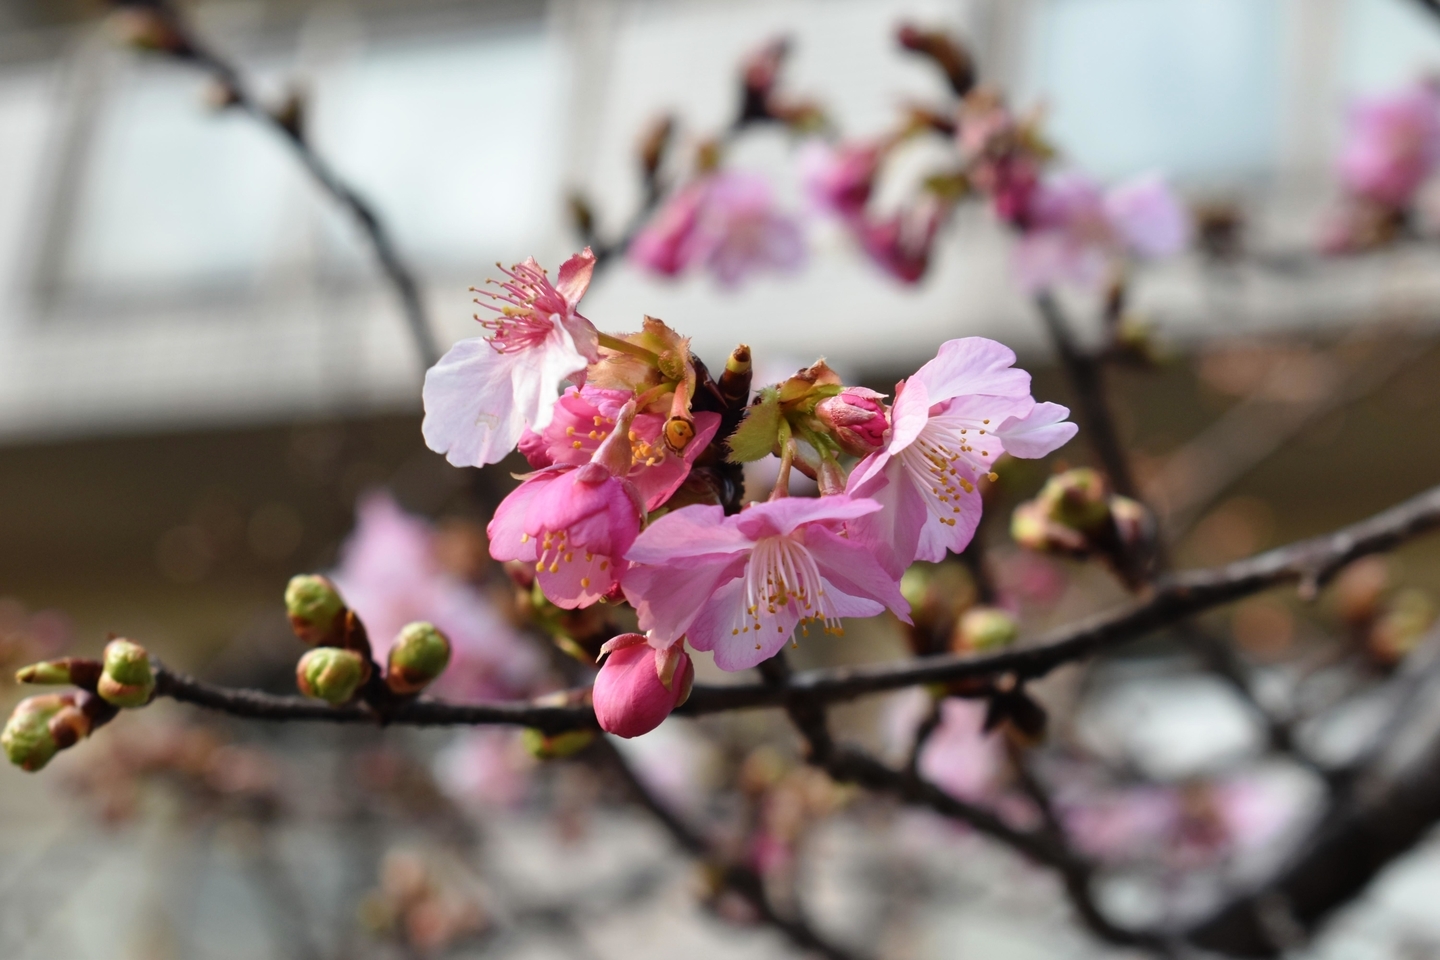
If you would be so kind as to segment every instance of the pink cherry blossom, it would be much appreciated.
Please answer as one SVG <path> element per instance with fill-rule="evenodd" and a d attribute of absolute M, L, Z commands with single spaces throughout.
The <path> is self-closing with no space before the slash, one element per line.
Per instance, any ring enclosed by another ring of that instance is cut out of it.
<path fill-rule="evenodd" d="M 705 265 L 723 286 L 734 286 L 750 274 L 763 270 L 792 271 L 804 262 L 805 248 L 799 224 L 779 211 L 767 180 L 757 175 L 734 171 L 711 173 L 681 188 L 631 242 L 629 258 L 638 265 L 666 276 L 676 276 L 695 265 Z"/>
<path fill-rule="evenodd" d="M 933 246 L 944 217 L 944 209 L 936 199 L 927 197 L 915 205 L 884 218 L 856 222 L 855 232 L 862 248 L 870 259 L 893 277 L 906 283 L 917 283 L 927 271 Z"/>
<path fill-rule="evenodd" d="M 606 732 L 625 738 L 637 737 L 653 730 L 679 705 L 687 699 L 693 680 L 693 666 L 680 641 L 658 649 L 639 634 L 624 634 L 609 641 L 601 648 L 605 659 L 595 680 L 592 695 L 597 721 Z"/>
<path fill-rule="evenodd" d="M 1146 175 L 1120 185 L 1107 192 L 1083 175 L 1068 172 L 1045 181 L 1032 199 L 1029 217 L 1016 249 L 1015 262 L 1022 286 L 1032 291 L 1064 282 L 1091 288 L 1103 280 L 1111 264 L 1126 257 L 1153 259 L 1176 254 L 1188 239 L 1189 225 L 1185 210 L 1168 186 L 1155 175 Z"/>
<path fill-rule="evenodd" d="M 496 315 L 479 321 L 488 334 L 456 343 L 426 375 L 422 394 L 425 410 L 422 431 L 428 446 L 457 466 L 480 466 L 497 462 L 514 449 L 526 424 L 538 430 L 547 426 L 562 382 L 578 375 L 599 358 L 596 329 L 576 311 L 593 275 L 596 259 L 588 247 L 562 265 L 555 285 L 532 258 L 506 271 L 507 279 L 497 283 L 501 293 L 479 291 L 500 305 L 482 304 Z"/>
<path fill-rule="evenodd" d="M 637 611 L 641 628 L 651 632 L 652 643 L 669 644 L 684 635 L 695 649 L 714 652 L 716 665 L 728 672 L 752 667 L 777 653 L 800 626 L 818 622 L 827 633 L 840 630 L 840 618 L 873 616 L 889 608 L 908 621 L 908 608 L 895 579 L 881 568 L 866 543 L 846 537 L 845 523 L 879 510 L 877 503 L 841 495 L 813 499 L 787 498 L 756 504 L 728 518 L 718 506 L 693 505 L 670 513 L 649 525 L 627 554 L 632 563 L 623 580 L 624 593 Z"/>
<path fill-rule="evenodd" d="M 1440 90 L 1423 83 L 1393 94 L 1360 100 L 1350 111 L 1339 166 L 1339 173 L 1346 191 L 1395 210 L 1407 206 L 1420 186 L 1440 162 Z"/>
<path fill-rule="evenodd" d="M 552 421 L 541 435 L 528 430 L 520 442 L 520 449 L 532 466 L 538 469 L 555 464 L 582 465 L 590 460 L 615 423 L 621 409 L 633 394 L 623 391 L 587 385 L 568 389 L 558 401 Z M 693 414 L 696 432 L 681 455 L 671 451 L 664 442 L 663 433 L 668 413 L 638 413 L 630 429 L 632 459 L 627 477 L 635 486 L 647 510 L 655 510 L 669 498 L 688 476 L 693 462 L 707 446 L 720 425 L 720 414 L 703 411 Z"/>
<path fill-rule="evenodd" d="M 341 548 L 339 567 L 330 574 L 348 604 L 364 622 L 377 660 L 383 664 L 390 646 L 404 625 L 417 621 L 431 621 L 452 640 L 452 661 L 435 686 L 442 694 L 501 699 L 529 694 L 539 679 L 543 665 L 533 646 L 520 636 L 480 590 L 442 569 L 436 557 L 436 532 L 425 519 L 405 513 L 387 493 L 374 492 L 360 499 L 357 527 Z"/>
<path fill-rule="evenodd" d="M 883 145 L 875 143 L 857 143 L 833 145 L 815 139 L 806 145 L 799 157 L 800 174 L 808 195 L 815 207 L 847 221 L 855 221 L 862 217 L 869 201 L 883 152 Z"/>
<path fill-rule="evenodd" d="M 1015 353 L 996 341 L 974 337 L 947 341 L 933 359 L 897 388 L 886 447 L 861 461 L 852 472 L 846 489 L 851 496 L 875 499 L 883 509 L 860 517 L 849 525 L 852 531 L 872 544 L 885 568 L 896 578 L 915 560 L 939 561 L 949 551 L 960 552 L 969 542 L 980 520 L 982 503 L 976 486 L 1002 452 L 1027 459 L 1044 456 L 1074 437 L 1076 425 L 1063 421 L 1069 410 L 1053 403 L 1036 404 L 1030 394 L 1030 374 L 1014 367 Z"/>
<path fill-rule="evenodd" d="M 926 742 L 918 760 L 918 771 L 927 780 L 958 799 L 977 801 L 991 798 L 995 792 L 1005 765 L 1003 750 L 998 739 L 984 732 L 985 706 L 981 703 L 950 698 L 940 704 L 941 722 Z"/>
<path fill-rule="evenodd" d="M 614 429 L 583 466 L 555 465 L 534 473 L 500 503 L 488 528 L 491 556 L 500 561 L 519 560 L 535 564 L 540 587 L 550 601 L 568 610 L 598 602 L 615 585 L 625 554 L 638 535 L 644 508 L 634 484 L 624 477 L 632 462 L 628 433 L 634 413 L 633 401 L 620 410 Z"/>

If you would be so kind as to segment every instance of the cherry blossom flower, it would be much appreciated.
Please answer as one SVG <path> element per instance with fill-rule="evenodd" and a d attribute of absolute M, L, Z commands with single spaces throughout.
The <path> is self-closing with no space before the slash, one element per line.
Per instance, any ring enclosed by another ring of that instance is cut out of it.
<path fill-rule="evenodd" d="M 949 551 L 960 552 L 969 542 L 980 519 L 982 506 L 977 484 L 1003 452 L 1022 459 L 1043 457 L 1075 436 L 1076 425 L 1064 421 L 1069 409 L 1052 403 L 1036 404 L 1030 394 L 1030 374 L 1013 367 L 1016 355 L 1008 348 L 992 340 L 971 337 L 948 341 L 915 375 L 898 385 L 886 447 L 861 461 L 851 473 L 846 490 L 851 496 L 873 498 L 883 509 L 862 515 L 849 525 L 852 531 L 872 543 L 883 565 L 897 578 L 913 560 L 939 561 Z"/>
<path fill-rule="evenodd" d="M 1440 91 L 1430 84 L 1419 84 L 1393 94 L 1361 100 L 1352 107 L 1348 117 L 1344 146 L 1339 161 L 1339 174 L 1345 189 L 1351 194 L 1393 209 L 1407 207 L 1415 193 L 1440 161 Z"/>
<path fill-rule="evenodd" d="M 680 189 L 633 239 L 628 253 L 632 262 L 664 276 L 676 276 L 698 263 L 706 266 L 723 286 L 735 286 L 749 274 L 766 269 L 789 271 L 799 267 L 806 257 L 800 225 L 778 210 L 771 188 L 762 176 L 736 171 L 712 172 Z"/>
<path fill-rule="evenodd" d="M 1014 256 L 1022 285 L 1031 291 L 1063 282 L 1092 287 L 1103 280 L 1110 264 L 1124 257 L 1155 259 L 1179 253 L 1188 238 L 1189 226 L 1186 211 L 1164 181 L 1153 175 L 1142 176 L 1103 193 L 1099 186 L 1082 175 L 1069 172 L 1045 181 L 1032 201 L 1030 215 Z"/>
<path fill-rule="evenodd" d="M 917 770 L 923 777 L 957 799 L 976 801 L 991 798 L 995 793 L 1004 770 L 1004 753 L 998 737 L 990 736 L 984 730 L 985 706 L 981 703 L 950 698 L 940 704 L 940 723 L 927 741 L 919 756 Z"/>
<path fill-rule="evenodd" d="M 914 205 L 884 218 L 864 220 L 855 225 L 856 236 L 863 250 L 870 259 L 893 277 L 906 283 L 917 283 L 928 270 L 932 249 L 945 215 L 945 208 L 936 198 L 927 196 Z"/>
<path fill-rule="evenodd" d="M 639 532 L 644 508 L 634 484 L 625 478 L 633 462 L 628 434 L 635 414 L 633 400 L 619 411 L 613 429 L 583 466 L 555 465 L 531 475 L 500 504 L 488 528 L 491 556 L 500 561 L 520 560 L 534 564 L 544 595 L 559 607 L 571 609 L 595 603 L 614 587 L 625 555 Z"/>
<path fill-rule="evenodd" d="M 848 539 L 844 524 L 881 509 L 875 502 L 838 495 L 814 499 L 784 498 L 754 505 L 728 518 L 718 506 L 691 505 L 660 518 L 642 533 L 626 556 L 633 562 L 622 581 L 625 594 L 637 611 L 641 628 L 651 632 L 652 643 L 669 644 L 684 635 L 695 649 L 714 652 L 716 665 L 728 672 L 751 667 L 779 652 L 798 627 L 818 622 L 827 634 L 840 631 L 840 618 L 874 616 L 888 607 L 908 622 L 908 608 L 895 580 L 882 569 L 865 542 Z"/>
<path fill-rule="evenodd" d="M 816 208 L 848 221 L 855 221 L 862 217 L 870 198 L 884 149 L 881 143 L 857 143 L 833 145 L 814 139 L 803 148 L 799 158 L 800 175 L 808 195 Z"/>
<path fill-rule="evenodd" d="M 419 620 L 433 623 L 450 638 L 453 660 L 434 686 L 441 693 L 472 697 L 505 698 L 529 694 L 543 667 L 531 644 L 513 630 L 505 618 L 479 589 L 449 573 L 437 560 L 437 534 L 427 520 L 405 513 L 387 493 L 373 492 L 360 499 L 356 529 L 341 548 L 339 567 L 330 574 L 346 601 L 364 623 L 377 660 L 384 663 L 390 646 L 405 625 Z"/>
<path fill-rule="evenodd" d="M 687 699 L 693 680 L 693 666 L 680 641 L 657 648 L 639 634 L 624 634 L 607 642 L 600 651 L 605 658 L 594 683 L 592 694 L 597 721 L 606 732 L 628 739 L 642 735 L 656 728 L 673 710 Z"/>
<path fill-rule="evenodd" d="M 552 421 L 541 435 L 528 430 L 518 445 L 532 467 L 539 469 L 556 464 L 582 465 L 588 462 L 613 427 L 624 404 L 635 396 L 632 392 L 587 385 L 568 389 L 558 401 Z M 631 464 L 627 477 L 635 486 L 647 510 L 655 510 L 668 499 L 685 480 L 695 459 L 709 444 L 720 424 L 720 414 L 706 411 L 693 413 L 696 433 L 680 454 L 670 451 L 663 435 L 669 412 L 668 406 L 665 413 L 637 413 L 630 428 Z"/>
<path fill-rule="evenodd" d="M 502 292 L 478 291 L 501 305 L 482 304 L 496 316 L 478 321 L 488 334 L 456 343 L 426 375 L 422 394 L 425 410 L 422 432 L 428 446 L 457 466 L 480 466 L 497 462 L 514 449 L 526 424 L 539 431 L 549 424 L 557 395 L 564 380 L 574 378 L 599 359 L 596 329 L 576 311 L 593 275 L 596 257 L 588 247 L 562 265 L 554 285 L 532 257 L 510 269 L 504 281 L 494 281 Z"/>

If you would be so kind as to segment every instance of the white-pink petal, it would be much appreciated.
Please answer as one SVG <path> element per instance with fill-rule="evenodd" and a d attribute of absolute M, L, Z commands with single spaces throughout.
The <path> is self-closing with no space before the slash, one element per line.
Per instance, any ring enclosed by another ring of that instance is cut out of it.
<path fill-rule="evenodd" d="M 1043 457 L 1062 446 L 1075 436 L 1078 431 L 1077 425 L 1066 421 L 1070 411 L 1062 405 L 1047 402 L 1037 404 L 1025 417 L 1008 417 L 994 432 L 1000 439 L 1006 452 L 1015 457 L 1031 459 Z"/>
<path fill-rule="evenodd" d="M 443 454 L 452 465 L 477 467 L 500 461 L 517 445 L 526 422 L 515 402 L 511 371 L 513 357 L 496 352 L 485 338 L 471 338 L 457 343 L 426 373 L 422 395 L 425 412 L 421 433 L 430 449 Z"/>

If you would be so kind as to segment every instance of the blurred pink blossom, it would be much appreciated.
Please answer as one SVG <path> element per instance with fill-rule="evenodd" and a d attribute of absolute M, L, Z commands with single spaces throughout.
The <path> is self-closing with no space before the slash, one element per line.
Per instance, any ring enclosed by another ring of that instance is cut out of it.
<path fill-rule="evenodd" d="M 495 806 L 514 807 L 526 797 L 536 760 L 524 749 L 518 730 L 498 728 L 475 728 L 459 734 L 435 756 L 435 774 L 440 787 L 451 797 L 462 802 L 478 801 Z"/>
<path fill-rule="evenodd" d="M 958 799 L 977 801 L 991 797 L 997 789 L 999 779 L 1004 769 L 1003 749 L 998 738 L 984 733 L 983 726 L 986 711 L 983 703 L 950 698 L 941 702 L 941 722 L 927 742 L 920 755 L 918 769 L 924 778 Z"/>
<path fill-rule="evenodd" d="M 800 174 L 808 195 L 815 207 L 847 221 L 856 221 L 862 217 L 870 198 L 883 152 L 883 145 L 878 143 L 855 143 L 834 145 L 818 140 L 812 140 L 802 149 L 799 159 Z"/>
<path fill-rule="evenodd" d="M 371 492 L 359 501 L 356 527 L 341 549 L 339 567 L 330 574 L 346 601 L 365 623 L 377 660 L 383 663 L 389 648 L 404 624 L 422 620 L 432 622 L 452 640 L 452 662 L 434 686 L 439 693 L 468 698 L 508 698 L 529 694 L 541 675 L 542 664 L 531 644 L 519 635 L 480 590 L 443 570 L 436 557 L 436 531 L 426 519 L 405 513 L 387 492 Z"/>
<path fill-rule="evenodd" d="M 722 286 L 734 287 L 749 275 L 763 270 L 792 271 L 804 263 L 806 252 L 800 224 L 779 210 L 768 182 L 758 175 L 731 170 L 708 174 L 682 187 L 635 237 L 629 248 L 629 259 L 650 271 L 673 277 L 698 264 L 707 267 Z"/>
<path fill-rule="evenodd" d="M 1339 160 L 1339 174 L 1345 189 L 1351 194 L 1394 209 L 1406 207 L 1440 160 L 1440 93 L 1433 84 L 1416 84 L 1397 93 L 1363 99 L 1352 106 L 1348 117 L 1344 144 Z"/>

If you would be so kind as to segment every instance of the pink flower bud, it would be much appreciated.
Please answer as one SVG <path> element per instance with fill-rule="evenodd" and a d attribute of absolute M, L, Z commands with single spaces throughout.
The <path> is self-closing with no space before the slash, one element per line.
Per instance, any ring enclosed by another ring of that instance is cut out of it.
<path fill-rule="evenodd" d="M 594 683 L 593 702 L 598 722 L 606 732 L 625 738 L 636 737 L 655 729 L 671 712 L 688 698 L 693 678 L 693 666 L 680 641 L 662 651 L 656 651 L 641 634 L 625 634 L 608 641 L 602 648 L 602 655 L 608 654 Z"/>
<path fill-rule="evenodd" d="M 884 405 L 880 402 L 884 395 L 865 388 L 852 387 L 817 404 L 816 414 L 845 452 L 855 456 L 866 456 L 880 449 L 884 444 L 889 424 Z"/>

